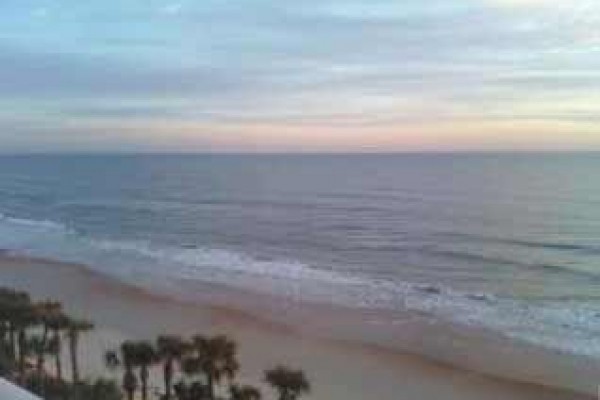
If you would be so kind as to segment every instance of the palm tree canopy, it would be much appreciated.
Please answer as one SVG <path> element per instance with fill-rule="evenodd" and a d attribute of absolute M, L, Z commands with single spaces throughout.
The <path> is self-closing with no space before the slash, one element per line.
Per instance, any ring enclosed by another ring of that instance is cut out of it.
<path fill-rule="evenodd" d="M 187 347 L 186 342 L 180 336 L 170 335 L 163 335 L 158 337 L 157 342 L 157 351 L 160 356 L 164 358 L 180 358 L 184 353 Z"/>
<path fill-rule="evenodd" d="M 291 394 L 294 398 L 302 394 L 310 392 L 310 384 L 303 371 L 291 369 L 284 366 L 278 366 L 265 372 L 265 381 L 275 388 L 281 393 L 286 393 Z"/>
<path fill-rule="evenodd" d="M 232 339 L 225 335 L 219 335 L 212 337 L 205 337 L 201 335 L 197 335 L 193 337 L 193 342 L 203 366 L 203 370 L 206 374 L 211 376 L 218 382 L 224 374 L 231 380 L 239 369 L 239 364 L 237 360 L 237 345 Z"/>
<path fill-rule="evenodd" d="M 158 360 L 157 353 L 151 343 L 146 341 L 141 341 L 136 343 L 136 356 L 137 362 L 141 365 L 147 366 L 153 364 Z"/>
<path fill-rule="evenodd" d="M 31 305 L 21 304 L 19 305 L 14 305 L 11 309 L 12 317 L 11 315 L 11 320 L 15 325 L 20 328 L 25 328 L 33 326 L 38 323 L 38 318 L 36 314 L 35 309 Z"/>
<path fill-rule="evenodd" d="M 181 362 L 181 368 L 184 374 L 191 376 L 199 374 L 203 370 L 201 360 L 195 357 L 185 357 Z"/>
<path fill-rule="evenodd" d="M 69 327 L 71 322 L 68 316 L 59 310 L 52 314 L 48 316 L 46 322 L 49 328 L 55 330 L 64 330 Z"/>
<path fill-rule="evenodd" d="M 62 305 L 58 302 L 47 300 L 46 301 L 38 302 L 33 305 L 37 314 L 39 319 L 44 323 L 47 324 L 60 314 L 62 314 Z"/>
<path fill-rule="evenodd" d="M 146 341 L 124 341 L 121 346 L 122 361 L 127 366 L 148 366 L 158 361 L 157 353 L 151 343 Z"/>
<path fill-rule="evenodd" d="M 94 324 L 86 320 L 80 319 L 70 319 L 68 324 L 69 334 L 73 335 L 74 334 L 78 334 L 79 332 L 83 332 L 88 331 L 94 329 Z"/>
<path fill-rule="evenodd" d="M 29 295 L 25 292 L 4 288 L 0 288 L 0 319 L 7 321 L 11 321 L 15 326 L 26 327 L 35 324 L 37 320 L 37 316 L 33 306 Z"/>
<path fill-rule="evenodd" d="M 252 386 L 246 385 L 242 386 L 236 385 L 232 385 L 230 389 L 230 394 L 231 400 L 260 400 L 262 397 L 260 390 Z"/>
<path fill-rule="evenodd" d="M 31 301 L 30 297 L 28 293 L 7 288 L 0 288 L 0 303 L 4 304 L 11 303 L 30 303 Z"/>
<path fill-rule="evenodd" d="M 136 364 L 136 344 L 131 341 L 126 341 L 121 344 L 121 349 L 120 347 L 121 352 L 122 360 L 126 367 L 130 367 Z"/>

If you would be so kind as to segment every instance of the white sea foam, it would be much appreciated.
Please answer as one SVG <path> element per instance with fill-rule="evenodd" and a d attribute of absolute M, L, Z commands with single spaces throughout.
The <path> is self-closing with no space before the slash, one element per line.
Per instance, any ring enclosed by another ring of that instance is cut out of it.
<path fill-rule="evenodd" d="M 279 260 L 275 261 L 269 260 L 261 260 L 242 253 L 221 249 L 199 247 L 195 248 L 190 248 L 155 246 L 147 242 L 133 241 L 128 242 L 104 240 L 95 240 L 92 245 L 100 249 L 110 252 L 130 253 L 143 256 L 155 261 L 161 265 L 172 264 L 187 267 L 185 271 L 196 271 L 196 278 L 201 278 L 203 269 L 217 269 L 232 273 L 240 273 L 265 277 L 303 280 L 304 279 L 329 281 L 334 282 L 344 278 L 338 274 L 312 268 L 305 264 L 295 261 Z"/>
<path fill-rule="evenodd" d="M 534 303 L 505 298 L 497 298 L 487 293 L 466 293 L 435 285 L 414 285 L 393 279 L 378 279 L 356 273 L 320 269 L 296 260 L 266 260 L 256 256 L 228 249 L 183 246 L 167 246 L 144 241 L 119 241 L 82 236 L 62 224 L 51 221 L 40 221 L 0 216 L 0 248 L 38 256 L 80 263 L 133 284 L 144 284 L 164 289 L 168 287 L 169 280 L 188 280 L 224 284 L 232 287 L 288 297 L 303 302 L 325 303 L 360 308 L 371 308 L 387 310 L 415 310 L 463 324 L 485 327 L 513 337 L 573 353 L 600 357 L 600 315 L 595 304 L 578 301 L 549 301 Z"/>
<path fill-rule="evenodd" d="M 34 220 L 21 218 L 17 218 L 2 216 L 0 218 L 11 224 L 29 227 L 38 230 L 50 231 L 48 230 L 57 231 L 62 231 L 66 232 L 70 230 L 65 226 L 65 225 L 51 221 L 47 220 Z"/>

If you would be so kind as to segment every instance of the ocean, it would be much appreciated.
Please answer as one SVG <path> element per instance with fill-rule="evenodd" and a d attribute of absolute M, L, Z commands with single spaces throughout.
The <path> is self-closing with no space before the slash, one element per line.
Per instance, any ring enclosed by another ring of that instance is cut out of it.
<path fill-rule="evenodd" d="M 309 304 L 323 304 L 361 310 L 414 311 L 461 325 L 485 328 L 501 335 L 570 353 L 600 358 L 600 153 L 465 154 L 299 155 L 40 155 L 0 156 L 0 248 L 11 253 L 77 263 L 132 284 L 153 284 L 164 289 L 173 288 L 182 280 L 217 284 Z"/>

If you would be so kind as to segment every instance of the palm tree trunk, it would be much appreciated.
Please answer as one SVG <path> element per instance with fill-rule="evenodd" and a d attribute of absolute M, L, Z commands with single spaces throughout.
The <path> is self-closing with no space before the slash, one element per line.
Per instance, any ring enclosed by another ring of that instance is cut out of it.
<path fill-rule="evenodd" d="M 78 334 L 75 330 L 69 334 L 69 341 L 70 355 L 72 371 L 72 381 L 74 384 L 79 383 L 79 369 L 77 353 L 78 341 Z"/>
<path fill-rule="evenodd" d="M 39 351 L 37 355 L 36 366 L 36 370 L 38 375 L 41 376 L 41 375 L 43 371 L 45 360 L 45 352 L 47 343 L 48 331 L 48 327 L 45 323 L 44 325 L 42 337 L 42 338 Z"/>
<path fill-rule="evenodd" d="M 21 328 L 18 333 L 18 343 L 19 351 L 18 360 L 19 382 L 22 383 L 23 381 L 25 370 L 25 364 L 26 344 L 26 340 L 25 331 Z"/>
<path fill-rule="evenodd" d="M 148 372 L 147 366 L 143 365 L 142 364 L 140 371 L 141 388 L 142 392 L 142 400 L 147 400 L 147 393 L 148 389 L 147 385 L 148 377 L 149 373 Z"/>
<path fill-rule="evenodd" d="M 173 361 L 170 357 L 165 361 L 164 370 L 164 376 L 165 396 L 165 400 L 170 400 L 171 398 L 171 393 L 172 387 L 171 387 L 173 371 Z"/>
<path fill-rule="evenodd" d="M 214 380 L 212 375 L 211 374 L 207 374 L 207 384 L 209 392 L 209 398 L 210 400 L 214 400 Z"/>
<path fill-rule="evenodd" d="M 291 400 L 292 398 L 292 397 L 286 388 L 280 387 L 277 388 L 279 395 L 278 400 Z"/>
<path fill-rule="evenodd" d="M 55 368 L 56 378 L 60 381 L 62 381 L 62 372 L 61 357 L 61 353 L 59 352 L 58 351 L 55 355 Z"/>
<path fill-rule="evenodd" d="M 0 339 L 2 343 L 3 349 L 7 350 L 8 345 L 7 336 L 8 331 L 7 328 L 6 322 L 2 321 L 0 324 Z"/>
<path fill-rule="evenodd" d="M 16 343 L 16 337 L 15 339 L 16 334 L 14 324 L 13 326 L 12 322 L 9 328 L 9 338 L 10 354 L 13 360 L 13 362 L 16 358 L 16 349 L 15 351 Z"/>
<path fill-rule="evenodd" d="M 132 369 L 131 365 L 127 364 L 125 366 L 125 372 L 123 378 L 123 388 L 126 393 L 128 400 L 133 400 L 136 388 L 135 381 L 135 376 Z"/>
<path fill-rule="evenodd" d="M 60 381 L 62 381 L 62 365 L 61 361 L 62 351 L 62 342 L 60 336 L 59 330 L 55 330 L 54 335 L 56 342 L 55 366 L 56 372 L 55 370 L 56 376 L 56 378 Z"/>

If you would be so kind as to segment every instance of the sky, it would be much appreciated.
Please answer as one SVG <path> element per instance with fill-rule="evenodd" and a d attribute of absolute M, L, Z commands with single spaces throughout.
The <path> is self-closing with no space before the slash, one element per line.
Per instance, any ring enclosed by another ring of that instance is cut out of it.
<path fill-rule="evenodd" d="M 0 152 L 109 151 L 193 152 L 228 151 L 269 152 L 322 151 L 587 150 L 600 150 L 600 0 L 179 0 L 3 0 L 0 21 Z"/>

